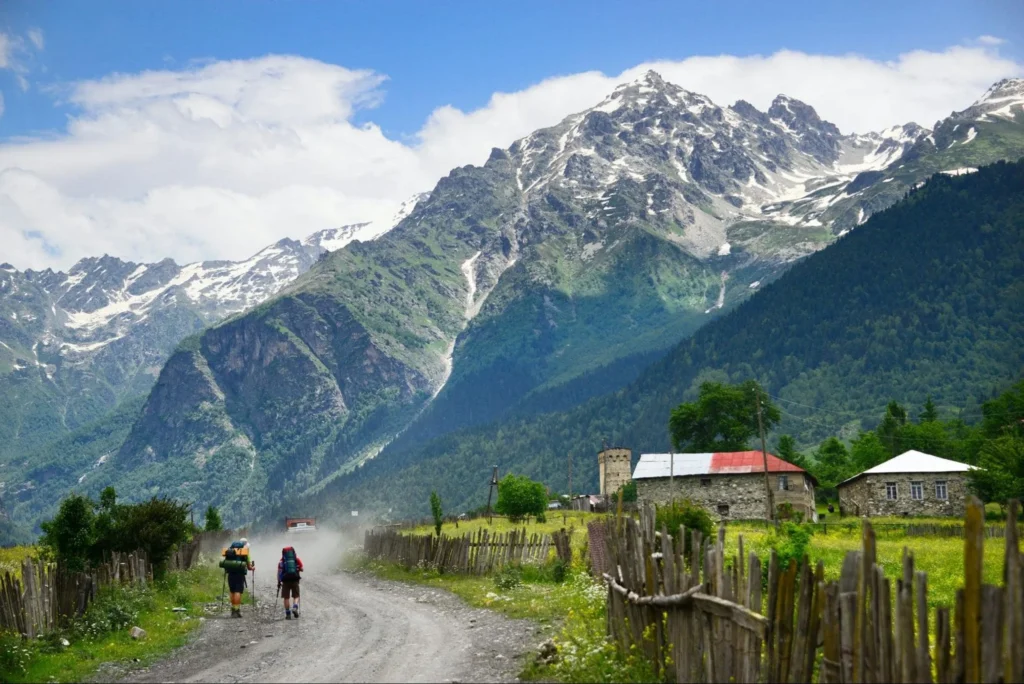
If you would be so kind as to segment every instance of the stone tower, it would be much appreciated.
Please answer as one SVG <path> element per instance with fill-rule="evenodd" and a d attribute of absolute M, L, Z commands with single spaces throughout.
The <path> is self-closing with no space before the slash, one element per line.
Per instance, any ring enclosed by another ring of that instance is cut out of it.
<path fill-rule="evenodd" d="M 612 495 L 623 485 L 631 481 L 631 450 L 624 448 L 607 448 L 598 453 L 600 495 Z"/>

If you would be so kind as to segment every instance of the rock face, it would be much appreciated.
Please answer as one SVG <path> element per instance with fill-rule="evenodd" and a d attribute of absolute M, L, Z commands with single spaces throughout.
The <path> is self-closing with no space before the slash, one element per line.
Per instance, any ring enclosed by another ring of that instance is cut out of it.
<path fill-rule="evenodd" d="M 1013 83 L 990 90 L 989 105 L 955 115 L 959 144 L 938 151 L 929 131 L 911 123 L 879 133 L 844 136 L 806 104 L 780 95 L 765 113 L 742 101 L 725 108 L 650 73 L 618 88 L 599 104 L 492 153 L 484 166 L 456 168 L 391 231 L 370 242 L 356 242 L 331 253 L 262 305 L 210 328 L 172 354 L 126 442 L 86 481 L 226 505 L 230 523 L 247 519 L 265 503 L 279 500 L 283 491 L 311 493 L 386 449 L 510 415 L 554 410 L 623 385 L 664 350 L 775 278 L 795 260 L 824 246 L 892 203 L 928 174 L 1024 153 L 1019 124 L 993 112 Z M 49 358 L 43 353 L 31 372 L 44 373 Z M 172 270 L 150 276 L 176 283 Z"/>

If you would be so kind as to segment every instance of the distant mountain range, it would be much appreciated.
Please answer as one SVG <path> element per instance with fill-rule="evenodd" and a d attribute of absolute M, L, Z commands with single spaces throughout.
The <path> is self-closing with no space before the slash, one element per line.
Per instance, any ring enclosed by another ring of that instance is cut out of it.
<path fill-rule="evenodd" d="M 934 173 L 966 174 L 983 165 L 1024 155 L 1024 80 L 1001 80 L 973 105 L 927 129 L 909 122 L 875 134 L 844 135 L 804 103 L 780 95 L 765 113 L 742 101 L 725 108 L 649 73 L 594 106 L 493 153 L 483 166 L 456 168 L 391 229 L 373 241 L 352 243 L 316 261 L 324 246 L 316 240 L 275 245 L 242 265 L 148 266 L 85 260 L 67 275 L 7 272 L 0 279 L 0 406 L 17 418 L 4 441 L 30 446 L 24 435 L 48 434 L 37 423 L 67 424 L 69 434 L 124 398 L 147 390 L 174 343 L 210 324 L 172 353 L 123 443 L 84 479 L 95 486 L 107 481 L 225 506 L 231 521 L 249 520 L 287 491 L 313 493 L 383 450 L 394 451 L 479 423 L 565 408 L 624 385 L 675 344 L 777 278 L 797 260 L 826 246 L 894 203 Z M 7 463 L 6 491 L 32 492 L 31 455 Z M 233 472 L 231 487 L 218 481 Z"/>
<path fill-rule="evenodd" d="M 179 265 L 169 258 L 154 264 L 138 264 L 107 255 L 79 260 L 68 272 L 17 270 L 9 264 L 0 264 L 0 411 L 6 419 L 0 422 L 0 460 L 39 447 L 109 412 L 120 400 L 148 392 L 171 351 L 185 337 L 232 314 L 242 312 L 270 298 L 313 265 L 326 252 L 342 248 L 353 240 L 372 240 L 393 226 L 364 223 L 319 231 L 300 241 L 284 238 L 242 262 L 216 261 Z M 402 205 L 393 222 L 399 222 L 423 196 L 417 196 Z"/>

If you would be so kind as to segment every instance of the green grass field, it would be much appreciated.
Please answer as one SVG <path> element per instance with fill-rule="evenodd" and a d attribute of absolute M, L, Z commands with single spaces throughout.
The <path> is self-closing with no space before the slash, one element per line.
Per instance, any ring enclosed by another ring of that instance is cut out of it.
<path fill-rule="evenodd" d="M 902 557 L 904 546 L 914 555 L 915 569 L 925 571 L 928 576 L 928 600 L 930 608 L 954 605 L 956 590 L 962 586 L 964 573 L 964 540 L 959 538 L 909 537 L 887 538 L 888 531 L 882 530 L 876 538 L 876 551 L 878 562 L 884 569 L 886 576 L 894 580 L 902 575 Z M 816 533 L 811 537 L 808 555 L 813 562 L 823 561 L 826 580 L 838 579 L 846 552 L 861 550 L 861 529 L 858 525 L 849 531 L 829 530 L 828 534 Z M 759 555 L 764 563 L 771 556 L 767 542 L 768 531 L 764 526 L 736 524 L 727 526 L 726 537 L 727 554 L 731 556 L 738 553 L 738 536 L 743 535 L 745 550 Z M 983 574 L 985 583 L 1000 584 L 1002 576 L 1005 547 L 1002 539 L 985 539 Z"/>
<path fill-rule="evenodd" d="M 38 556 L 39 551 L 38 547 L 32 546 L 15 546 L 7 548 L 0 548 L 0 573 L 9 572 L 20 577 L 22 561 L 28 557 Z"/>

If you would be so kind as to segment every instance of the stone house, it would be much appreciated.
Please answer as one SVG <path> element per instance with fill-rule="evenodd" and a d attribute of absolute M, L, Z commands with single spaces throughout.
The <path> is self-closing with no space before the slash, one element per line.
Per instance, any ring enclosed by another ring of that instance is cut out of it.
<path fill-rule="evenodd" d="M 638 501 L 659 504 L 686 499 L 705 508 L 714 520 L 745 519 L 766 519 L 768 514 L 763 453 L 759 451 L 675 454 L 642 454 L 632 476 L 637 485 Z M 777 508 L 788 504 L 807 521 L 816 521 L 814 490 L 817 481 L 806 471 L 773 455 L 767 454 L 768 474 L 774 502 Z"/>
<path fill-rule="evenodd" d="M 911 450 L 850 478 L 838 485 L 840 515 L 871 516 L 964 516 L 967 493 L 967 473 L 973 466 Z"/>

